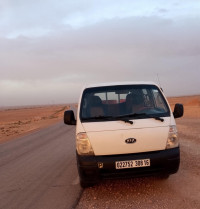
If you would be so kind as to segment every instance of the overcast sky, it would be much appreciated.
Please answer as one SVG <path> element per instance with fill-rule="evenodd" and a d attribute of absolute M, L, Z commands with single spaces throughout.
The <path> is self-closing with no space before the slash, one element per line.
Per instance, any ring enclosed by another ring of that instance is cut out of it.
<path fill-rule="evenodd" d="M 158 82 L 157 74 L 166 95 L 172 96 L 200 94 L 200 1 L 194 0 L 159 0 L 86 0 L 4 0 L 0 0 L 0 106 L 17 105 L 49 104 L 77 102 L 82 86 L 89 83 L 120 81 L 137 81 L 141 80 Z"/>

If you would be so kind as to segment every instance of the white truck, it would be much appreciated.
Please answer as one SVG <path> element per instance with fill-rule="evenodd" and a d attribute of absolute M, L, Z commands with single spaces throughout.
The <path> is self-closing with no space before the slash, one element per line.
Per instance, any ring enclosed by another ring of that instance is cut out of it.
<path fill-rule="evenodd" d="M 83 90 L 79 102 L 77 112 L 77 119 L 75 119 L 74 113 L 71 109 L 64 113 L 64 123 L 70 125 L 76 125 L 76 147 L 77 165 L 80 178 L 80 183 L 82 187 L 86 187 L 91 186 L 98 182 L 101 178 L 142 176 L 151 175 L 160 175 L 166 178 L 170 175 L 178 171 L 180 160 L 180 152 L 175 119 L 183 115 L 183 104 L 176 104 L 174 108 L 174 112 L 172 112 L 168 103 L 161 89 L 154 82 L 124 82 L 122 83 L 107 83 L 103 84 L 86 86 Z"/>

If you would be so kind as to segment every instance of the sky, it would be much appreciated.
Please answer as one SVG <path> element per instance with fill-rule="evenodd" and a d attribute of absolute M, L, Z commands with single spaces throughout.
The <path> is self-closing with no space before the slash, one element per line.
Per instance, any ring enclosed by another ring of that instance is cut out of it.
<path fill-rule="evenodd" d="M 200 1 L 194 0 L 159 0 L 72 0 L 0 0 L 0 106 L 36 105 L 45 104 L 56 104 L 77 102 L 82 88 L 86 84 L 95 83 L 125 81 L 152 81 L 160 84 L 164 90 L 166 96 L 200 95 Z"/>

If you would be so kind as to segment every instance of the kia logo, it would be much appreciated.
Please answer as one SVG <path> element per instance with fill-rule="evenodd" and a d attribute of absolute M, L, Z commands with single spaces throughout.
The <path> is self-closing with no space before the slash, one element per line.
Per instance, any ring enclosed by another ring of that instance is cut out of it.
<path fill-rule="evenodd" d="M 129 138 L 124 141 L 128 144 L 137 142 L 136 141 L 136 139 L 134 138 Z"/>

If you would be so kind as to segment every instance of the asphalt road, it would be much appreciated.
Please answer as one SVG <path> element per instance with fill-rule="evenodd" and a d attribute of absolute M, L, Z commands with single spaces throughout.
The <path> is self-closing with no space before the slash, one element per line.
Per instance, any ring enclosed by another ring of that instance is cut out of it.
<path fill-rule="evenodd" d="M 75 208 L 82 192 L 82 190 L 79 184 L 79 180 L 76 167 L 75 148 L 75 126 L 65 126 L 62 121 L 54 125 L 20 138 L 4 143 L 0 145 L 0 209 L 68 209 Z"/>

